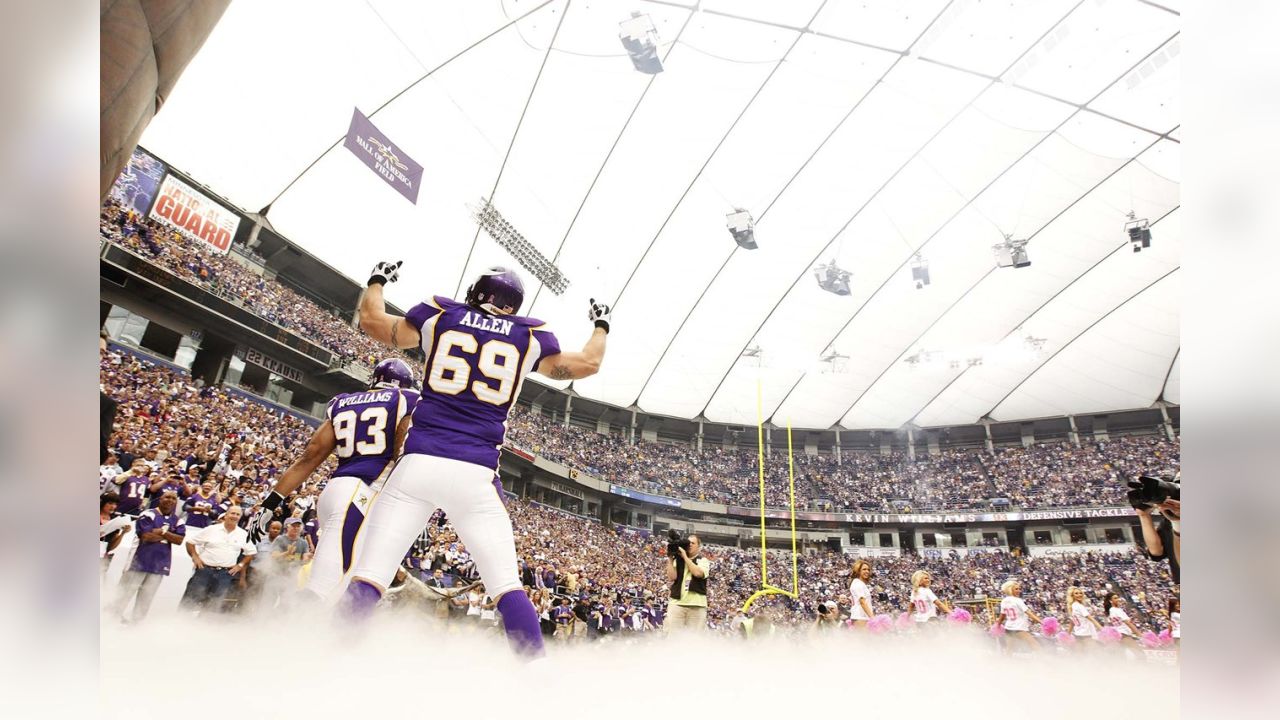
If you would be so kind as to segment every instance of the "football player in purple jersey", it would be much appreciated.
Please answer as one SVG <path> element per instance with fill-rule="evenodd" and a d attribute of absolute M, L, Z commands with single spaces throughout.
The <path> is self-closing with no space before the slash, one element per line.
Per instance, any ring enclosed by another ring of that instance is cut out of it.
<path fill-rule="evenodd" d="M 413 370 L 399 357 L 390 357 L 375 366 L 369 388 L 359 392 L 344 392 L 330 400 L 324 421 L 311 437 L 298 460 L 286 469 L 250 522 L 250 542 L 256 543 L 266 537 L 277 508 L 332 454 L 338 455 L 338 465 L 316 504 L 316 513 L 320 520 L 320 533 L 306 589 L 327 602 L 337 597 L 352 563 L 356 537 L 376 490 L 375 486 L 392 464 L 410 424 L 410 416 L 419 396 L 413 382 Z"/>
<path fill-rule="evenodd" d="M 368 514 L 343 606 L 354 617 L 368 615 L 392 580 L 401 559 L 437 508 L 445 511 L 470 553 L 490 596 L 496 598 L 507 636 L 518 653 L 535 658 L 544 652 L 539 617 L 520 583 L 512 528 L 496 477 L 507 417 L 526 375 L 532 371 L 559 380 L 583 378 L 597 373 L 604 354 L 610 318 L 609 307 L 591 300 L 589 319 L 596 327 L 581 352 L 562 352 L 555 336 L 538 320 L 518 315 L 525 291 L 517 273 L 498 266 L 485 271 L 468 289 L 463 303 L 439 295 L 415 306 L 403 318 L 387 314 L 383 298 L 383 284 L 397 280 L 400 262 L 376 265 L 360 307 L 360 326 L 369 337 L 396 348 L 420 347 L 426 357 L 423 391 L 406 438 L 404 452 Z"/>
<path fill-rule="evenodd" d="M 283 474 L 250 523 L 250 541 L 256 543 L 266 536 L 275 511 L 332 453 L 338 456 L 338 464 L 318 500 L 319 536 L 306 589 L 328 602 L 339 595 L 353 560 L 355 539 L 377 490 L 375 486 L 391 467 L 409 427 L 411 414 L 419 398 L 411 367 L 402 359 L 390 358 L 382 361 L 374 368 L 370 388 L 363 391 L 339 394 L 328 403 L 325 420 L 314 433 L 299 458 Z"/>

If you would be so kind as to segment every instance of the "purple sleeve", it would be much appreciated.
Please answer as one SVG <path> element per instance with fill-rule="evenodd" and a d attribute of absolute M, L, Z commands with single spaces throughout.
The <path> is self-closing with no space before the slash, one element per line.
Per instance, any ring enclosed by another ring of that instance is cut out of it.
<path fill-rule="evenodd" d="M 157 514 L 149 510 L 140 514 L 135 525 L 135 532 L 140 537 L 144 534 L 153 530 L 158 526 L 157 518 Z"/>
<path fill-rule="evenodd" d="M 433 316 L 441 312 L 441 309 L 432 304 L 426 303 L 419 303 L 409 310 L 406 316 L 406 320 L 416 328 L 420 332 L 424 324 Z"/>
<path fill-rule="evenodd" d="M 170 531 L 176 534 L 185 537 L 186 532 L 187 528 L 183 520 L 179 519 Z"/>
<path fill-rule="evenodd" d="M 396 421 L 412 415 L 415 407 L 421 395 L 416 391 L 412 390 L 402 390 L 400 392 L 404 400 L 405 413 Z"/>
<path fill-rule="evenodd" d="M 558 340 L 551 332 L 539 330 L 534 330 L 533 335 L 541 347 L 540 359 L 555 355 L 560 354 L 561 350 Z"/>
<path fill-rule="evenodd" d="M 331 398 L 326 407 L 325 415 L 326 419 L 332 420 L 332 416 L 334 407 L 339 397 L 335 396 L 334 398 Z"/>

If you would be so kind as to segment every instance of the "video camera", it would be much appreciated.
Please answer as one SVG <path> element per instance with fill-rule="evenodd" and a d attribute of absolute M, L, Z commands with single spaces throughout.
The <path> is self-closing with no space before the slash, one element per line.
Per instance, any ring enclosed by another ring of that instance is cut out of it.
<path fill-rule="evenodd" d="M 668 534 L 667 555 L 671 558 L 679 558 L 679 548 L 683 548 L 687 554 L 690 550 L 690 540 L 686 537 L 682 537 L 681 533 L 674 529 L 669 529 Z"/>
<path fill-rule="evenodd" d="M 1152 476 L 1142 475 L 1136 480 L 1130 480 L 1127 484 L 1130 488 L 1127 497 L 1129 503 L 1136 509 L 1149 509 L 1169 499 L 1180 500 L 1180 484 Z"/>

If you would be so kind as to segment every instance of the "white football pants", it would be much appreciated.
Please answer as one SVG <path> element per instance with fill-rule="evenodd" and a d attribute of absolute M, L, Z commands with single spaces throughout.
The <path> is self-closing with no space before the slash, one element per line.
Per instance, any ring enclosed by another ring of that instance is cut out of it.
<path fill-rule="evenodd" d="M 358 538 L 356 562 L 350 576 L 373 582 L 385 589 L 391 582 L 406 553 L 437 508 L 444 510 L 473 560 L 490 597 L 497 598 L 506 592 L 521 589 L 511 521 L 494 482 L 494 469 L 452 459 L 420 454 L 409 454 L 400 458 L 382 490 L 373 502 Z"/>
<path fill-rule="evenodd" d="M 317 518 L 320 524 L 317 543 L 306 588 L 327 602 L 336 601 L 348 584 L 348 573 L 354 563 L 355 551 L 355 540 L 376 493 L 358 477 L 333 477 L 328 481 L 317 502 Z"/>

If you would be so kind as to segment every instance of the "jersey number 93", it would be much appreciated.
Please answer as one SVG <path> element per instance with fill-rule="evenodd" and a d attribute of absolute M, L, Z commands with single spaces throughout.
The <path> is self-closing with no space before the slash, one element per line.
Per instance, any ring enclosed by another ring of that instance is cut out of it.
<path fill-rule="evenodd" d="M 386 428 L 388 421 L 388 411 L 384 406 L 366 407 L 358 416 L 356 409 L 345 410 L 336 414 L 331 418 L 337 445 L 334 453 L 340 458 L 348 458 L 357 453 L 368 456 L 381 455 L 387 448 Z M 357 437 L 359 429 L 363 427 L 362 439 Z"/>

